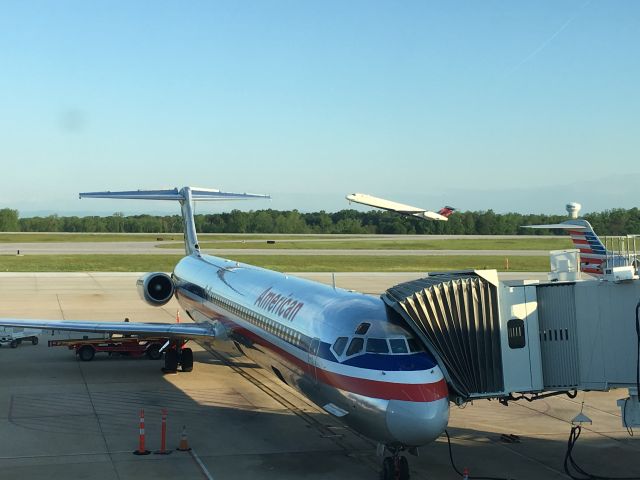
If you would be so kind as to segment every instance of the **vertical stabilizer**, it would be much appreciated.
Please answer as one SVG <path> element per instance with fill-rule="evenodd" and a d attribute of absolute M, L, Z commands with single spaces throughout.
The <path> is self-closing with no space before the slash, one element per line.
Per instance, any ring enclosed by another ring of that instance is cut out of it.
<path fill-rule="evenodd" d="M 619 237 L 613 237 L 619 239 L 621 248 L 607 248 L 598 236 L 589 222 L 583 219 L 571 219 L 558 224 L 526 226 L 523 228 L 541 229 L 539 228 L 565 230 L 570 236 L 572 242 L 580 255 L 580 271 L 599 277 L 604 276 L 606 270 L 616 267 L 632 266 L 637 269 L 639 263 L 634 241 L 633 249 L 629 239 L 635 236 Z"/>
<path fill-rule="evenodd" d="M 579 250 L 581 271 L 595 275 L 603 275 L 602 267 L 605 262 L 608 253 L 605 246 L 594 231 L 590 223 L 583 219 L 573 219 L 563 222 L 567 224 L 567 231 L 575 248 Z M 581 228 L 572 229 L 571 224 Z"/>
<path fill-rule="evenodd" d="M 146 200 L 174 200 L 180 203 L 182 212 L 185 243 L 185 250 L 187 255 L 200 254 L 193 212 L 193 205 L 195 201 L 247 200 L 261 198 L 271 198 L 267 195 L 246 193 L 223 192 L 219 190 L 190 187 L 184 187 L 179 190 L 175 188 L 171 190 L 147 190 L 107 192 L 87 192 L 79 194 L 80 198 L 100 198 Z"/>

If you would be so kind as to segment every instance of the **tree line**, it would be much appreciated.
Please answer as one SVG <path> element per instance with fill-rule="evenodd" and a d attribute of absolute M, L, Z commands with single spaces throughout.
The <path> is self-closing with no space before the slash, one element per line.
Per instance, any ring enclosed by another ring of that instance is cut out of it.
<path fill-rule="evenodd" d="M 316 234 L 457 234 L 496 235 L 551 234 L 549 230 L 532 230 L 519 228 L 524 225 L 558 223 L 567 219 L 565 215 L 552 215 L 509 213 L 499 214 L 492 210 L 455 212 L 447 222 L 427 221 L 382 211 L 371 211 L 363 212 L 351 209 L 330 213 L 324 211 L 308 213 L 303 213 L 296 210 L 282 211 L 269 209 L 244 212 L 239 210 L 216 214 L 200 214 L 195 216 L 196 227 L 200 233 L 265 233 Z M 0 232 L 50 232 L 125 233 L 182 233 L 182 218 L 178 215 L 155 216 L 151 215 L 124 215 L 118 212 L 108 216 L 53 216 L 20 218 L 18 210 L 0 209 Z M 584 215 L 599 235 L 621 235 L 640 233 L 640 209 L 613 209 Z"/>

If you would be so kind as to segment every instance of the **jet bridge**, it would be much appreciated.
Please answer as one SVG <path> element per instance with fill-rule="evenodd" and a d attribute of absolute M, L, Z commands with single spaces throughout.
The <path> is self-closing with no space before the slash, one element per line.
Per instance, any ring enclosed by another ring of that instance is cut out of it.
<path fill-rule="evenodd" d="M 515 393 L 540 394 L 581 390 L 608 390 L 614 388 L 629 388 L 630 398 L 621 403 L 624 426 L 640 426 L 640 404 L 638 400 L 638 367 L 640 359 L 640 326 L 636 317 L 640 298 L 640 281 L 636 277 L 622 281 L 607 280 L 537 281 L 499 282 L 496 270 L 437 273 L 432 273 L 424 278 L 396 285 L 385 292 L 381 297 L 389 307 L 399 313 L 437 359 L 448 383 L 452 400 L 460 403 L 481 398 L 511 399 Z"/>

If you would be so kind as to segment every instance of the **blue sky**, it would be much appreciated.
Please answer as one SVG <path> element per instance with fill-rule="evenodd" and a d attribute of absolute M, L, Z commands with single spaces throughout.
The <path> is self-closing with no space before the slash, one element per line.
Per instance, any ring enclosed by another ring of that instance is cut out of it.
<path fill-rule="evenodd" d="M 169 210 L 170 206 L 77 200 L 77 191 L 153 188 L 193 185 L 272 194 L 274 200 L 205 208 L 207 212 L 240 207 L 335 211 L 347 206 L 344 194 L 359 191 L 435 209 L 446 203 L 462 209 L 562 213 L 565 201 L 580 201 L 587 211 L 636 206 L 640 203 L 640 54 L 640 1 L 433 2 L 427 1 L 181 1 L 4 1 L 0 3 L 0 160 L 2 164 L 0 207 L 16 208 L 23 213 L 53 211 L 58 213 Z"/>

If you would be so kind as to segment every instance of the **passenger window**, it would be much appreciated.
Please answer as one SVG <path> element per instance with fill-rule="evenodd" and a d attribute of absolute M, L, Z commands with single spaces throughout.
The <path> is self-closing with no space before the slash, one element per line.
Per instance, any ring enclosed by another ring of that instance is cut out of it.
<path fill-rule="evenodd" d="M 367 341 L 366 352 L 371 353 L 389 353 L 388 345 L 386 339 L 369 338 Z"/>
<path fill-rule="evenodd" d="M 409 348 L 410 352 L 419 352 L 423 350 L 422 348 L 416 340 L 415 338 L 408 338 L 407 341 Z"/>
<path fill-rule="evenodd" d="M 404 339 L 390 339 L 389 341 L 392 353 L 408 353 L 407 345 Z"/>
<path fill-rule="evenodd" d="M 348 338 L 346 337 L 339 337 L 335 342 L 333 346 L 334 351 L 338 356 L 342 355 L 347 344 Z"/>
<path fill-rule="evenodd" d="M 361 352 L 363 348 L 364 344 L 364 339 L 362 338 L 353 338 L 347 350 L 346 355 L 349 356 L 354 355 Z"/>
<path fill-rule="evenodd" d="M 369 329 L 370 327 L 370 323 L 362 323 L 360 324 L 359 324 L 355 331 L 355 334 L 360 335 L 365 335 Z"/>

